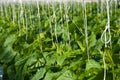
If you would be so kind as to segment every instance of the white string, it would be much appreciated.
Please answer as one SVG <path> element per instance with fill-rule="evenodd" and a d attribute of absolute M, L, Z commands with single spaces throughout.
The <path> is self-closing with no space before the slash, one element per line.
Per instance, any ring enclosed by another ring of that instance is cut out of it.
<path fill-rule="evenodd" d="M 90 5 L 90 13 L 92 13 L 92 5 Z M 90 0 L 90 4 L 92 4 L 92 0 Z"/>
<path fill-rule="evenodd" d="M 101 36 L 101 40 L 104 44 L 105 42 L 105 47 L 107 47 L 107 44 L 110 43 L 111 43 L 111 38 L 110 25 L 110 15 L 109 11 L 110 13 L 109 8 L 109 0 L 106 0 L 107 6 L 106 5 L 107 11 L 107 21 L 108 19 L 107 24 L 104 31 L 103 32 Z M 107 32 L 108 34 L 108 41 L 107 38 Z"/>
<path fill-rule="evenodd" d="M 88 29 L 87 24 L 87 20 L 86 7 L 86 2 L 87 1 L 83 0 L 83 4 L 84 14 L 83 12 L 84 16 L 84 22 L 85 34 L 86 47 L 87 51 L 88 59 L 89 62 L 89 54 L 88 41 L 88 30 L 87 32 Z"/>
<path fill-rule="evenodd" d="M 33 22 L 32 21 L 32 9 L 30 3 L 29 6 L 29 12 L 30 10 L 29 14 L 30 18 L 29 17 L 30 21 L 30 26 L 32 29 L 32 26 L 31 26 Z"/>
<path fill-rule="evenodd" d="M 3 5 L 0 5 L 1 9 L 1 14 L 0 12 L 1 16 L 5 15 L 3 13 Z"/>
<path fill-rule="evenodd" d="M 101 5 L 100 10 L 101 8 L 101 13 L 103 13 L 103 0 L 101 0 Z"/>
<path fill-rule="evenodd" d="M 61 18 L 62 30 L 63 34 L 62 34 L 64 37 L 64 27 L 63 22 L 62 11 L 62 3 L 61 1 L 59 6 Z"/>
<path fill-rule="evenodd" d="M 109 4 L 109 0 L 106 0 L 107 7 L 106 5 L 107 13 L 107 21 L 108 19 L 107 24 L 105 27 L 105 30 L 103 32 L 101 36 L 101 40 L 105 45 L 106 48 L 107 46 L 107 45 L 109 42 L 111 46 L 111 39 L 110 26 L 110 17 Z M 106 80 L 106 65 L 105 58 L 106 52 L 104 52 L 103 56 L 104 70 L 104 79 L 102 80 Z M 107 38 L 107 32 L 108 34 L 108 41 Z M 103 41 L 103 39 L 104 39 L 104 40 Z"/>
<path fill-rule="evenodd" d="M 54 23 L 55 28 L 54 31 L 55 29 L 55 34 L 56 42 L 58 43 L 57 30 L 57 24 L 56 17 L 55 4 L 53 1 L 52 3 L 53 15 L 54 21 L 55 25 Z"/>
<path fill-rule="evenodd" d="M 13 16 L 13 25 L 15 22 L 16 15 L 15 10 L 15 6 L 16 5 L 12 4 L 12 8 Z M 13 0 L 14 2 L 16 1 L 14 0 Z"/>
<path fill-rule="evenodd" d="M 4 3 L 4 7 L 5 13 L 5 17 L 8 18 L 8 13 L 7 9 L 8 5 L 6 5 L 5 1 Z"/>
<path fill-rule="evenodd" d="M 48 11 L 49 9 L 48 13 L 49 15 L 48 20 L 50 16 L 49 24 L 50 28 L 50 29 L 52 40 L 52 45 L 53 43 L 53 34 L 52 33 L 53 31 L 51 23 L 50 10 L 50 4 L 47 0 L 48 6 Z"/>
<path fill-rule="evenodd" d="M 21 31 L 20 27 L 21 29 L 20 24 L 20 14 L 18 12 L 18 21 L 17 21 L 19 29 L 18 31 L 19 37 L 20 35 L 20 31 Z"/>
<path fill-rule="evenodd" d="M 21 28 L 20 24 L 21 18 L 23 14 L 22 1 L 23 0 L 19 0 L 20 8 L 19 6 L 20 10 L 18 20 L 19 31 L 19 35 L 20 37 Z"/>
<path fill-rule="evenodd" d="M 71 44 L 70 39 L 69 26 L 68 21 L 69 23 L 69 19 L 68 10 L 70 8 L 66 8 L 68 7 L 66 2 L 65 7 L 65 16 L 67 24 L 68 35 L 69 45 Z"/>
<path fill-rule="evenodd" d="M 99 2 L 101 1 L 97 0 L 97 4 L 96 2 L 97 6 L 97 15 L 99 12 Z"/>
<path fill-rule="evenodd" d="M 105 56 L 106 53 L 103 54 L 103 58 L 104 70 L 104 79 L 102 80 L 106 80 L 106 67 Z"/>
<path fill-rule="evenodd" d="M 108 23 L 105 27 L 105 29 L 102 34 L 101 36 L 101 40 L 104 44 L 105 42 L 105 47 L 107 47 L 107 44 L 110 43 L 111 39 L 110 34 L 110 25 Z M 107 38 L 107 33 L 106 35 L 107 31 L 109 36 L 108 41 Z M 104 39 L 104 40 L 103 41 L 103 39 Z"/>
<path fill-rule="evenodd" d="M 26 41 L 28 38 L 28 23 L 27 19 L 28 21 L 27 17 L 27 13 L 25 11 L 25 18 L 26 26 L 25 24 L 26 28 Z"/>
<path fill-rule="evenodd" d="M 78 25 L 72 20 L 73 23 L 82 35 L 84 36 L 84 34 L 81 29 L 79 29 Z"/>
<path fill-rule="evenodd" d="M 113 0 L 115 1 L 115 16 L 116 16 L 117 4 L 117 0 Z"/>

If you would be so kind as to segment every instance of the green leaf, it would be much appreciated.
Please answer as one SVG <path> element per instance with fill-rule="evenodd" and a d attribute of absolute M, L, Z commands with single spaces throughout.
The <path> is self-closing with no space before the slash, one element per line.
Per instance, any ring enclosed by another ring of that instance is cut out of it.
<path fill-rule="evenodd" d="M 65 56 L 63 55 L 58 56 L 60 55 L 58 55 L 56 59 L 57 59 L 58 66 L 59 64 L 61 66 L 63 63 L 65 59 Z"/>
<path fill-rule="evenodd" d="M 31 58 L 30 56 L 26 62 L 26 65 L 29 66 L 30 66 L 34 63 L 38 61 L 37 60 L 34 56 L 31 56 Z"/>
<path fill-rule="evenodd" d="M 89 37 L 89 48 L 95 46 L 96 42 L 96 36 L 93 32 Z"/>
<path fill-rule="evenodd" d="M 53 65 L 56 60 L 56 55 L 54 54 L 50 54 L 52 55 L 47 56 L 46 61 L 48 62 L 45 64 L 50 66 L 52 63 Z"/>
<path fill-rule="evenodd" d="M 62 35 L 63 40 L 66 41 L 68 40 L 68 31 L 66 27 L 65 26 L 64 31 Z"/>
<path fill-rule="evenodd" d="M 50 71 L 49 70 L 46 74 L 45 78 L 43 79 L 46 80 L 56 80 L 56 79 L 61 73 L 62 72 L 58 72 L 54 73 Z"/>
<path fill-rule="evenodd" d="M 36 72 L 36 73 L 31 80 L 39 80 L 43 78 L 45 73 L 46 73 L 46 69 L 44 68 L 40 68 L 40 70 Z"/>
<path fill-rule="evenodd" d="M 15 66 L 20 66 L 25 64 L 28 58 L 29 57 L 26 57 L 18 59 L 15 63 Z"/>
<path fill-rule="evenodd" d="M 5 48 L 7 46 L 12 46 L 16 39 L 16 35 L 15 34 L 11 34 L 11 35 L 7 37 L 4 43 Z"/>
<path fill-rule="evenodd" d="M 68 70 L 62 74 L 57 80 L 76 80 L 76 76 L 72 71 Z"/>
<path fill-rule="evenodd" d="M 85 49 L 85 48 L 82 43 L 83 42 L 77 41 L 77 43 L 83 52 Z"/>
<path fill-rule="evenodd" d="M 91 70 L 89 69 L 95 68 L 100 69 L 101 67 L 99 63 L 92 59 L 90 60 L 86 63 L 86 71 Z"/>
<path fill-rule="evenodd" d="M 119 37 L 117 44 L 120 46 L 120 39 Z"/>
<path fill-rule="evenodd" d="M 4 52 L 0 54 L 0 59 L 1 57 L 4 61 L 5 62 L 9 62 L 13 60 L 16 54 L 16 53 L 12 48 L 8 46 L 9 47 L 4 48 Z"/>

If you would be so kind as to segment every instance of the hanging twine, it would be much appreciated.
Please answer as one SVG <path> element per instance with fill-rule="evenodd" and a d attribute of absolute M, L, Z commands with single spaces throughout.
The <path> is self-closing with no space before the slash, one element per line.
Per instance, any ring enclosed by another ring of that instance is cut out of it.
<path fill-rule="evenodd" d="M 110 25 L 108 23 L 105 27 L 105 29 L 102 34 L 101 36 L 101 40 L 105 45 L 106 48 L 107 46 L 107 44 L 111 42 L 111 38 L 110 29 Z M 107 41 L 107 34 L 108 32 L 108 36 L 109 36 Z"/>
<path fill-rule="evenodd" d="M 107 7 L 106 5 L 107 13 L 107 21 L 108 19 L 107 24 L 105 27 L 105 30 L 103 32 L 101 36 L 101 40 L 105 45 L 106 48 L 109 43 L 111 44 L 111 39 L 110 26 L 110 17 L 109 4 L 109 0 L 106 0 Z M 104 52 L 103 56 L 104 70 L 104 76 L 103 80 L 106 80 L 106 65 L 105 58 L 106 52 Z M 108 34 L 108 38 L 107 40 L 107 36 Z"/>
<path fill-rule="evenodd" d="M 106 44 L 111 43 L 111 38 L 110 25 L 110 17 L 109 4 L 109 0 L 106 0 L 107 6 L 106 5 L 107 11 L 107 21 L 108 19 L 107 24 L 105 27 L 105 30 L 103 32 L 101 36 L 101 40 L 105 45 L 106 48 L 107 46 L 108 45 Z M 107 37 L 107 32 L 108 34 L 108 40 Z"/>

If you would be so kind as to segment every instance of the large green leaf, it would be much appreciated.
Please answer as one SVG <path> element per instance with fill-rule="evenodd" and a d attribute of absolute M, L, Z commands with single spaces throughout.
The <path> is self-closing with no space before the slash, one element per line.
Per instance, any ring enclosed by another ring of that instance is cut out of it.
<path fill-rule="evenodd" d="M 87 60 L 86 67 L 86 71 L 91 70 L 89 69 L 95 68 L 100 69 L 101 67 L 101 65 L 99 63 L 92 59 L 91 58 L 88 62 Z"/>
<path fill-rule="evenodd" d="M 15 42 L 17 37 L 16 36 L 15 34 L 12 34 L 8 36 L 5 41 L 4 44 L 5 48 L 7 46 L 11 46 L 11 48 L 14 42 Z"/>
<path fill-rule="evenodd" d="M 31 80 L 39 80 L 43 78 L 46 72 L 46 69 L 44 68 L 40 68 L 40 70 L 38 70 Z"/>
<path fill-rule="evenodd" d="M 61 73 L 62 72 L 58 72 L 54 73 L 50 71 L 49 70 L 46 74 L 45 78 L 42 80 L 56 80 Z"/>
<path fill-rule="evenodd" d="M 9 46 L 5 48 L 4 47 L 4 52 L 0 54 L 0 58 L 3 60 L 5 61 L 3 62 L 11 62 L 14 58 L 16 54 L 16 52 Z"/>
<path fill-rule="evenodd" d="M 68 70 L 69 71 L 65 71 L 60 77 L 59 76 L 57 80 L 76 80 L 77 77 L 76 76 L 72 71 Z"/>

